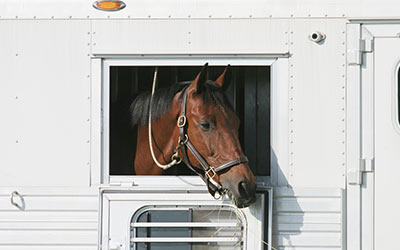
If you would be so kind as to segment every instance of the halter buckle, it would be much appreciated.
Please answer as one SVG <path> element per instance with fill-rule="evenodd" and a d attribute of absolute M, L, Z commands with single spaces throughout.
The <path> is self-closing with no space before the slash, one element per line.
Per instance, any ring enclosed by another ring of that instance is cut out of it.
<path fill-rule="evenodd" d="M 185 115 L 180 115 L 177 120 L 177 126 L 180 128 L 184 127 L 186 124 L 186 122 L 187 120 Z"/>
<path fill-rule="evenodd" d="M 182 162 L 182 158 L 180 156 L 178 151 L 174 153 L 171 157 L 171 161 L 175 161 L 174 160 L 176 161 L 175 165 L 177 165 L 181 163 Z"/>
<path fill-rule="evenodd" d="M 209 167 L 211 168 L 205 172 L 206 176 L 210 179 L 213 179 L 216 175 L 217 174 L 214 169 L 213 167 Z M 211 171 L 211 175 L 210 173 Z"/>

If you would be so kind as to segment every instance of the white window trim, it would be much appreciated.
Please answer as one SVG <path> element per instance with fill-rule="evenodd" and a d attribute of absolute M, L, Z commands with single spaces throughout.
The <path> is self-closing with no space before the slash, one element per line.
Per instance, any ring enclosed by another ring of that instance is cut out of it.
<path fill-rule="evenodd" d="M 161 56 L 155 55 L 146 55 L 132 56 L 128 58 L 111 58 L 102 60 L 102 125 L 103 131 L 102 136 L 101 183 L 113 185 L 124 183 L 137 184 L 160 183 L 160 181 L 173 186 L 180 186 L 183 182 L 185 186 L 198 186 L 205 186 L 197 176 L 182 176 L 178 177 L 156 176 L 111 176 L 109 173 L 109 135 L 110 137 L 109 118 L 110 106 L 109 101 L 110 87 L 110 67 L 113 66 L 200 66 L 208 62 L 210 66 L 225 66 L 229 64 L 233 66 L 271 66 L 276 62 L 279 56 L 275 55 L 249 54 L 245 54 L 235 55 L 165 55 Z M 256 177 L 259 185 L 265 186 L 270 184 L 269 176 Z"/>

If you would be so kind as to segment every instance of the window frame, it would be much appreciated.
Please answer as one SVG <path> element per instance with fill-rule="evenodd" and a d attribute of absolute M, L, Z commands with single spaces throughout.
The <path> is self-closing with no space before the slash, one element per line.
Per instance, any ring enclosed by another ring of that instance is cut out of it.
<path fill-rule="evenodd" d="M 204 185 L 197 176 L 181 176 L 177 177 L 157 176 L 114 175 L 110 175 L 109 171 L 110 145 L 110 67 L 115 66 L 201 66 L 208 62 L 210 66 L 225 66 L 229 64 L 233 66 L 271 66 L 279 59 L 275 56 L 262 54 L 240 55 L 233 55 L 171 55 L 167 56 L 149 55 L 132 56 L 128 58 L 103 58 L 101 67 L 102 69 L 102 95 L 101 99 L 102 119 L 101 158 L 101 183 L 104 184 L 141 183 L 145 179 L 147 184 L 149 181 L 159 185 L 160 181 L 165 182 L 161 179 L 174 183 L 178 185 L 183 182 L 193 183 L 193 185 Z M 270 183 L 270 176 L 256 176 L 257 182 Z M 274 81 L 271 75 L 271 83 Z"/>

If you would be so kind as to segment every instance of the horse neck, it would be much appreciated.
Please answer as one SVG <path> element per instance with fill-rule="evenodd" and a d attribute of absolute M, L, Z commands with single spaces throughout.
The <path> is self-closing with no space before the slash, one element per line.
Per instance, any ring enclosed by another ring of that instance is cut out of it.
<path fill-rule="evenodd" d="M 154 153 L 158 161 L 163 164 L 169 163 L 176 146 L 179 134 L 176 124 L 176 115 L 174 115 L 173 108 L 169 112 L 152 123 L 152 145 Z M 138 132 L 137 147 L 135 161 L 135 172 L 139 175 L 159 175 L 164 171 L 156 165 L 153 160 L 149 148 L 148 125 L 142 125 L 138 127 Z"/>

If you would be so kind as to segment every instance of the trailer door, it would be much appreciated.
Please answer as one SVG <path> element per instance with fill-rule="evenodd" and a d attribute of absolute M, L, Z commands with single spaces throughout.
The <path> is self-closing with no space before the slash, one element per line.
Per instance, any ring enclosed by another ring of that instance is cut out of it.
<path fill-rule="evenodd" d="M 398 226 L 400 222 L 400 203 L 397 192 L 399 190 L 400 170 L 400 137 L 399 114 L 399 82 L 400 42 L 400 38 L 375 37 L 375 74 L 374 78 L 375 100 L 375 158 L 375 198 L 374 207 L 375 241 L 374 243 L 375 249 L 393 249 L 393 239 L 397 239 L 398 233 Z"/>

